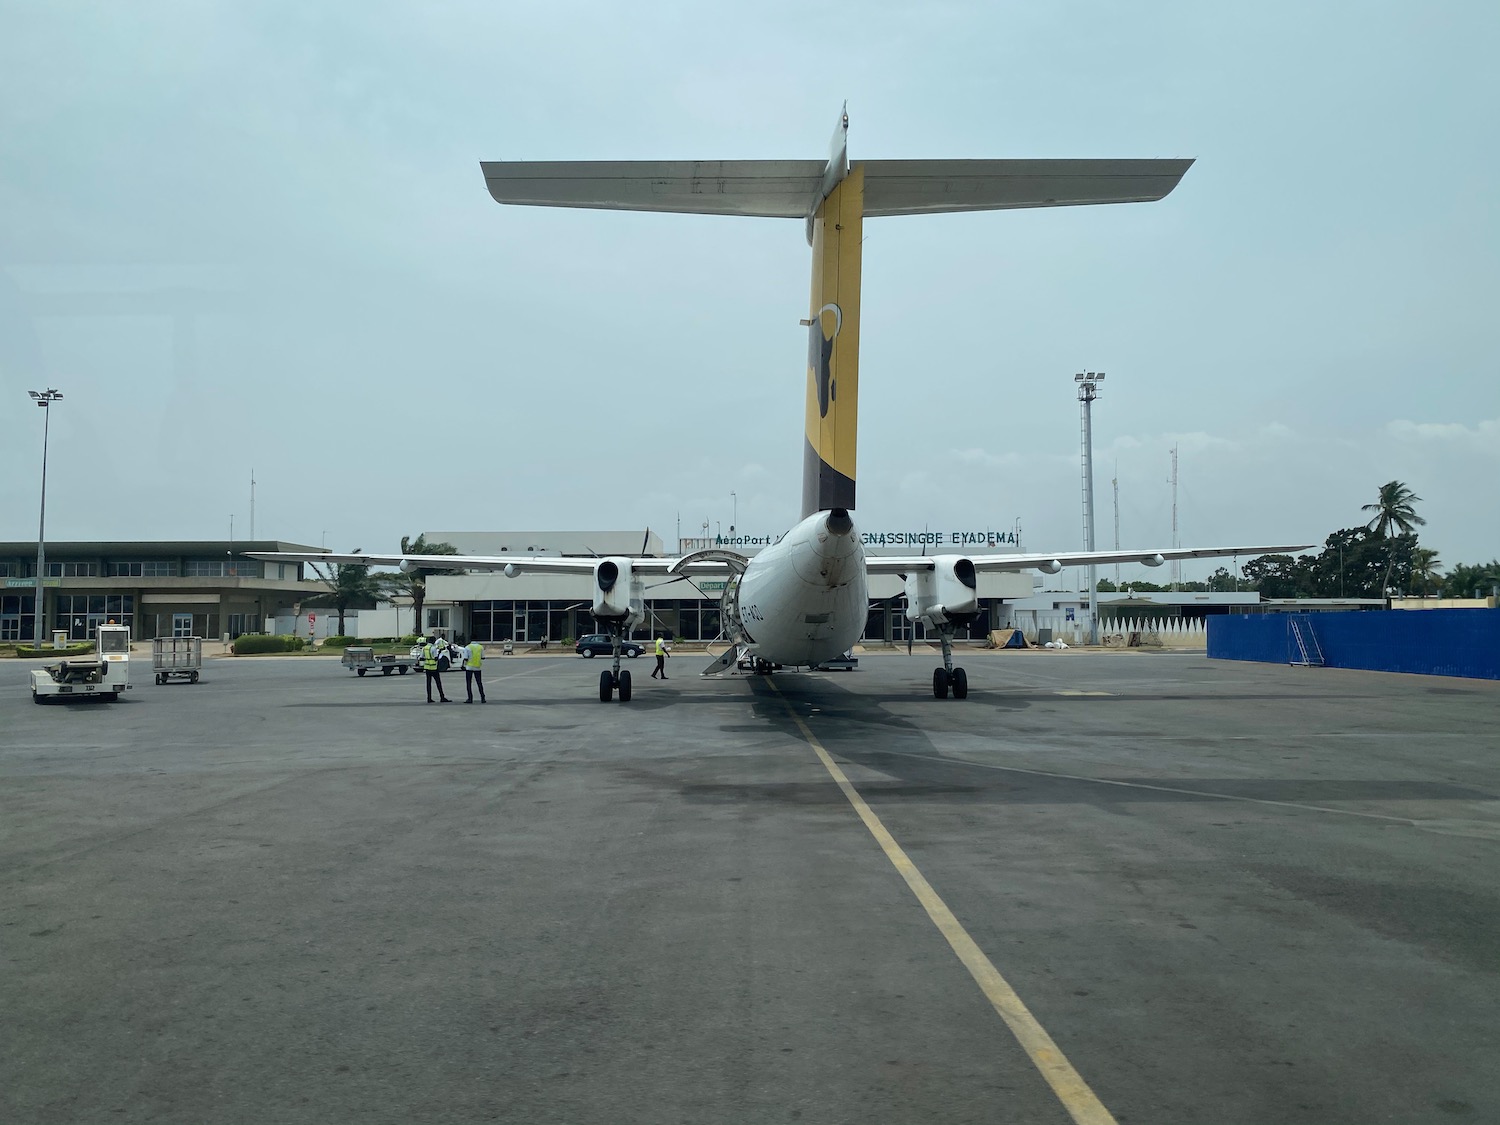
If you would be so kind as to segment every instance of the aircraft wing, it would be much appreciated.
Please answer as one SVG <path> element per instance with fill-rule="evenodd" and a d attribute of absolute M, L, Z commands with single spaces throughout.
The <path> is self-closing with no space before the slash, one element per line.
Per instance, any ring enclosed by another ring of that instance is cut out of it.
<path fill-rule="evenodd" d="M 598 559 L 592 558 L 507 554 L 494 556 L 302 553 L 249 552 L 249 557 L 271 562 L 302 562 L 399 567 L 408 571 L 417 569 L 434 570 L 508 571 L 508 577 L 521 573 L 551 572 L 569 574 L 592 575 Z M 649 575 L 687 574 L 694 575 L 714 575 L 727 573 L 725 564 L 708 562 L 692 564 L 678 571 L 671 571 L 672 558 L 629 558 L 633 571 Z"/>
<path fill-rule="evenodd" d="M 1158 550 L 1107 551 L 1043 554 L 965 554 L 961 552 L 943 552 L 947 554 L 961 554 L 973 563 L 976 571 L 999 571 L 1020 572 L 1031 568 L 1052 574 L 1068 566 L 1138 563 L 1149 566 L 1159 566 L 1168 561 L 1200 558 L 1245 557 L 1300 551 L 1313 545 L 1255 546 L 1196 548 L 1166 548 Z M 902 574 L 932 569 L 935 556 L 867 556 L 866 567 L 868 574 Z"/>

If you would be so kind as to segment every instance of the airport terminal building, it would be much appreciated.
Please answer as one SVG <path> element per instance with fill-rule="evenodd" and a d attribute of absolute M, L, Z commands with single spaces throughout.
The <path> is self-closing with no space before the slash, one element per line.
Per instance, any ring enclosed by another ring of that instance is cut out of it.
<path fill-rule="evenodd" d="M 588 576 L 532 573 L 509 578 L 498 572 L 429 576 L 424 629 L 488 642 L 557 642 L 597 631 L 589 612 L 593 587 Z M 590 558 L 610 554 L 662 556 L 667 553 L 658 536 L 637 531 L 557 532 L 435 532 L 424 532 L 427 542 L 450 542 L 461 554 L 534 556 L 555 555 Z M 720 634 L 719 604 L 725 581 L 681 578 L 649 578 L 645 584 L 646 620 L 636 631 L 638 637 L 658 634 L 689 641 L 710 641 Z M 896 576 L 878 576 L 870 580 L 871 605 L 864 638 L 870 641 L 905 642 L 913 626 L 904 616 L 903 584 Z M 1034 587 L 1031 574 L 979 574 L 978 579 L 983 613 L 961 636 L 985 637 L 994 622 L 1004 620 L 1000 600 L 1031 596 Z M 775 540 L 767 535 L 682 540 L 672 555 L 717 545 L 751 556 Z M 917 553 L 922 547 L 902 544 L 898 554 Z M 1004 551 L 1015 547 L 986 545 L 968 548 Z M 363 616 L 360 630 L 368 635 L 381 635 L 364 628 Z M 915 639 L 923 639 L 922 627 L 917 625 Z M 928 549 L 961 550 L 950 545 Z M 866 547 L 872 553 L 879 550 L 878 543 Z"/>
<path fill-rule="evenodd" d="M 267 623 L 325 589 L 298 564 L 267 563 L 247 557 L 247 552 L 304 552 L 321 550 L 298 544 L 274 541 L 136 542 L 48 542 L 42 591 L 48 631 L 65 631 L 71 640 L 89 639 L 97 625 L 111 622 L 129 626 L 133 640 L 178 636 L 218 637 L 265 630 Z M 36 541 L 0 543 L 0 641 L 35 641 Z"/>
<path fill-rule="evenodd" d="M 65 631 L 74 641 L 88 638 L 99 623 L 127 624 L 136 640 L 175 636 L 234 637 L 251 632 L 329 635 L 337 631 L 337 615 L 326 609 L 309 610 L 327 590 L 308 564 L 266 562 L 248 557 L 250 553 L 292 552 L 321 553 L 325 548 L 268 540 L 238 541 L 62 542 L 47 544 L 44 589 L 49 630 Z M 588 575 L 525 573 L 511 579 L 496 571 L 429 575 L 420 631 L 486 642 L 561 643 L 598 630 L 590 615 L 592 584 Z M 751 556 L 775 539 L 769 535 L 720 540 L 685 539 L 670 553 L 658 535 L 634 531 L 464 532 L 424 532 L 428 543 L 448 543 L 466 555 L 594 557 L 612 555 L 659 557 L 719 545 Z M 656 577 L 645 582 L 646 622 L 637 628 L 637 637 L 659 634 L 693 642 L 719 637 L 723 579 Z M 33 641 L 36 543 L 0 543 L 0 641 Z M 923 629 L 905 619 L 902 581 L 893 575 L 872 577 L 865 640 L 898 643 L 923 637 Z M 983 613 L 961 636 L 981 637 L 1010 619 L 1003 602 L 1032 596 L 1033 575 L 985 573 L 978 576 Z M 398 597 L 379 606 L 350 610 L 344 630 L 361 637 L 398 636 L 416 631 L 410 600 Z M 963 549 L 962 545 L 902 543 L 882 551 L 877 537 L 866 549 L 875 554 Z M 977 544 L 971 550 L 1014 550 L 1010 545 Z"/>

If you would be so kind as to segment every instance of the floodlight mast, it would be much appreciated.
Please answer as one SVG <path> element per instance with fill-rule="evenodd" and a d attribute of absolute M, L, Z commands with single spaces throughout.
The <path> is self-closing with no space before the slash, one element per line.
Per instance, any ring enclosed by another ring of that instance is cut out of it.
<path fill-rule="evenodd" d="M 1094 524 L 1094 496 L 1092 466 L 1091 405 L 1098 396 L 1098 383 L 1105 378 L 1105 372 L 1087 372 L 1074 375 L 1082 413 L 1081 432 L 1084 550 L 1092 553 L 1095 549 Z M 1089 578 L 1089 615 L 1088 644 L 1098 645 L 1097 566 L 1091 563 L 1088 568 Z"/>
<path fill-rule="evenodd" d="M 47 455 L 50 426 L 50 405 L 64 397 L 58 390 L 50 388 L 40 392 L 34 390 L 27 392 L 44 411 L 44 442 L 41 481 L 41 495 L 36 576 L 34 592 L 34 612 L 33 647 L 40 650 L 46 632 L 46 621 L 44 591 L 45 563 L 45 499 Z"/>

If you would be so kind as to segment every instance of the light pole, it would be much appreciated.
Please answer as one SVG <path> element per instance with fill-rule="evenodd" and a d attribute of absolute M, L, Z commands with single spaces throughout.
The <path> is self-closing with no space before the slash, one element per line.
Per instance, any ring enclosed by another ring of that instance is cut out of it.
<path fill-rule="evenodd" d="M 1091 404 L 1098 396 L 1098 384 L 1106 376 L 1102 371 L 1074 374 L 1078 398 L 1082 405 L 1081 442 L 1082 455 L 1083 519 L 1086 552 L 1094 552 L 1094 510 L 1091 439 Z M 1089 645 L 1098 645 L 1097 566 L 1091 563 L 1089 567 Z"/>
<path fill-rule="evenodd" d="M 734 535 L 737 524 L 737 493 L 731 490 L 732 506 L 731 534 Z"/>
<path fill-rule="evenodd" d="M 40 650 L 46 630 L 44 591 L 45 565 L 45 495 L 47 452 L 50 427 L 50 404 L 62 399 L 63 395 L 54 388 L 40 392 L 34 390 L 27 392 L 44 411 L 44 441 L 41 482 L 41 500 L 39 526 L 37 565 L 34 601 L 34 647 Z"/>

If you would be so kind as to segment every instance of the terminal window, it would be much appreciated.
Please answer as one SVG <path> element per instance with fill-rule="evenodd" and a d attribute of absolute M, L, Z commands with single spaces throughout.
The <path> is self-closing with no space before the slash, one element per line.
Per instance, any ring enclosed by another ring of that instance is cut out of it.
<path fill-rule="evenodd" d="M 129 561 L 112 561 L 107 564 L 107 575 L 114 577 L 172 577 L 177 575 L 177 563 L 173 560 L 131 560 Z"/>

